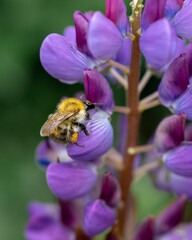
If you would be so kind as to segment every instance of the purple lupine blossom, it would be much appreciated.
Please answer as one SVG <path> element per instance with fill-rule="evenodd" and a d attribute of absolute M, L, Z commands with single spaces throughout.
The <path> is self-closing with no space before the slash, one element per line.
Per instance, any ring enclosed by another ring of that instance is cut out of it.
<path fill-rule="evenodd" d="M 95 12 L 89 20 L 86 16 L 79 12 L 75 12 L 74 17 L 76 33 L 76 45 L 74 42 L 74 33 L 69 35 L 65 31 L 63 36 L 56 34 L 51 34 L 46 38 L 42 44 L 41 48 L 40 53 L 41 62 L 46 71 L 51 75 L 61 81 L 68 83 L 74 83 L 83 80 L 83 70 L 86 68 L 93 68 L 103 62 L 107 60 L 117 53 L 120 49 L 123 42 L 123 38 L 121 34 L 113 23 L 100 12 Z"/>
<path fill-rule="evenodd" d="M 187 117 L 187 119 L 191 120 L 192 118 L 191 107 L 192 98 L 191 89 L 191 84 L 190 80 L 191 74 L 191 63 L 192 65 L 191 56 L 192 51 L 191 44 L 184 49 L 184 53 L 179 57 L 174 60 L 165 73 L 162 79 L 158 89 L 160 101 L 161 101 L 163 105 L 173 108 L 176 113 L 185 112 Z"/>
<path fill-rule="evenodd" d="M 30 203 L 29 210 L 30 218 L 26 228 L 25 234 L 27 239 L 30 240 L 67 240 L 75 240 L 75 235 L 74 231 L 70 228 L 64 225 L 61 220 L 60 210 L 58 206 L 53 204 L 32 203 L 31 205 Z"/>
<path fill-rule="evenodd" d="M 101 187 L 101 192 L 99 198 L 86 204 L 84 212 L 84 229 L 87 235 L 89 236 L 93 236 L 103 232 L 114 224 L 116 218 L 115 213 L 115 207 L 116 209 L 118 205 L 120 201 L 120 199 L 121 193 L 119 184 L 117 180 L 114 176 L 108 172 L 106 172 L 103 176 Z"/>
<path fill-rule="evenodd" d="M 169 232 L 175 229 L 182 221 L 184 214 L 185 207 L 186 203 L 186 198 L 185 196 L 181 196 L 181 197 L 177 199 L 165 208 L 164 210 L 159 216 L 155 217 L 147 217 L 138 229 L 134 237 L 134 240 L 146 240 L 161 239 L 161 235 L 162 236 L 166 235 Z"/>
<path fill-rule="evenodd" d="M 136 233 L 134 237 L 134 240 L 153 240 L 154 238 L 154 218 L 152 217 L 148 217 L 142 224 Z"/>
<path fill-rule="evenodd" d="M 87 204 L 85 208 L 84 217 L 84 229 L 87 235 L 90 236 L 94 236 L 104 231 L 110 227 L 114 224 L 116 218 L 114 210 L 107 206 L 105 202 L 99 199 L 96 200 Z"/>
<path fill-rule="evenodd" d="M 96 170 L 94 166 L 92 165 L 85 164 L 79 161 L 78 162 L 74 161 L 70 163 L 52 163 L 49 165 L 46 173 L 47 177 L 47 181 L 50 188 L 55 195 L 60 198 L 66 200 L 70 200 L 84 195 L 88 193 L 93 187 L 96 181 L 97 177 Z"/>
<path fill-rule="evenodd" d="M 185 114 L 181 114 L 179 115 L 173 115 L 166 118 L 160 123 L 156 131 L 155 138 L 155 145 L 158 152 L 162 154 L 162 158 L 166 167 L 171 171 L 179 175 L 181 175 L 187 177 L 192 177 L 192 164 L 190 152 L 192 151 L 192 142 L 185 142 L 184 135 L 185 120 L 186 118 Z"/>
<path fill-rule="evenodd" d="M 140 39 L 140 47 L 148 63 L 156 70 L 161 71 L 165 71 L 168 65 L 176 58 L 181 54 L 184 46 L 184 42 L 176 36 L 182 37 L 183 39 L 190 40 L 192 39 L 192 30 L 191 26 L 192 16 L 192 4 L 191 0 L 182 1 L 172 0 L 163 1 L 155 0 L 156 1 L 147 0 L 145 6 L 142 16 L 141 27 L 142 25 L 142 35 Z M 155 30 L 158 29 L 158 31 Z"/>
<path fill-rule="evenodd" d="M 158 240 L 171 240 L 169 239 L 177 240 L 181 240 L 185 239 L 187 240 L 191 240 L 192 232 L 192 225 L 190 224 L 184 224 L 174 229 L 170 232 L 158 238 Z"/>
<path fill-rule="evenodd" d="M 127 239 L 123 232 L 127 226 L 126 216 L 130 217 L 134 209 L 129 212 L 125 212 L 130 201 L 129 196 L 126 200 L 131 183 L 131 177 L 143 174 L 150 165 L 140 169 L 136 169 L 143 156 L 137 153 L 151 148 L 151 146 L 136 147 L 139 124 L 135 119 L 140 117 L 140 109 L 147 109 L 159 102 L 155 94 L 138 103 L 133 107 L 128 103 L 129 108 L 115 107 L 112 89 L 106 79 L 99 72 L 105 70 L 105 74 L 109 77 L 113 74 L 126 88 L 128 84 L 123 84 L 128 77 L 129 89 L 126 93 L 127 99 L 129 94 L 139 100 L 140 86 L 134 86 L 135 81 L 139 81 L 139 69 L 133 68 L 140 65 L 138 44 L 147 62 L 155 70 L 162 72 L 166 71 L 158 89 L 160 102 L 177 113 L 163 119 L 157 129 L 154 137 L 150 142 L 154 148 L 145 155 L 146 163 L 158 161 L 151 174 L 157 187 L 175 193 L 180 196 L 172 203 L 158 216 L 148 217 L 135 232 L 131 234 L 135 240 L 145 240 L 164 239 L 177 237 L 177 229 L 182 229 L 184 236 L 189 238 L 191 231 L 191 225 L 179 226 L 183 219 L 186 200 L 192 198 L 191 184 L 192 180 L 192 163 L 191 159 L 192 143 L 192 125 L 185 127 L 186 119 L 192 120 L 191 102 L 192 45 L 187 42 L 192 40 L 192 29 L 190 23 L 192 19 L 192 0 L 146 0 L 145 6 L 142 16 L 141 26 L 137 23 L 142 6 L 140 1 L 131 3 L 134 13 L 130 19 L 134 22 L 129 25 L 127 10 L 123 0 L 106 0 L 106 17 L 99 11 L 82 14 L 79 10 L 73 14 L 75 27 L 70 26 L 66 28 L 62 35 L 56 34 L 49 34 L 42 44 L 40 54 L 42 65 L 49 74 L 63 82 L 70 84 L 78 82 L 84 82 L 85 98 L 96 106 L 90 113 L 90 119 L 82 121 L 90 135 L 86 134 L 82 131 L 78 132 L 77 144 L 71 143 L 65 147 L 48 140 L 42 142 L 37 149 L 37 160 L 40 165 L 45 168 L 47 181 L 49 187 L 59 201 L 59 206 L 50 207 L 50 205 L 33 204 L 30 208 L 30 219 L 26 231 L 26 235 L 29 240 L 72 240 L 79 237 L 78 232 L 82 233 L 82 239 L 89 239 L 108 230 L 103 239 L 109 240 Z M 130 114 L 126 118 L 121 130 L 118 129 L 119 139 L 119 149 L 111 148 L 113 144 L 113 129 L 109 119 L 114 109 Z M 111 165 L 107 163 L 110 152 L 113 156 L 115 164 Z M 126 180 L 127 188 L 119 184 L 118 177 Z M 130 66 L 130 73 L 126 77 L 122 67 Z M 129 152 L 129 147 L 133 148 L 134 160 Z M 114 61 L 120 63 L 120 70 Z M 127 126 L 128 119 L 131 125 Z M 131 41 L 128 37 L 135 39 Z M 121 166 L 117 167 L 119 161 Z"/>

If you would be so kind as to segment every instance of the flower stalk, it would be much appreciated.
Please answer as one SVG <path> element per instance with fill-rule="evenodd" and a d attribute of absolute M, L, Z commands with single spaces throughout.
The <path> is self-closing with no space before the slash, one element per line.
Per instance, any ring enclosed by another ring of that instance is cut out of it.
<path fill-rule="evenodd" d="M 132 22 L 132 34 L 135 35 L 135 39 L 132 43 L 132 50 L 130 70 L 128 74 L 129 87 L 127 91 L 127 104 L 131 111 L 130 112 L 128 120 L 129 132 L 128 132 L 126 148 L 127 149 L 131 147 L 135 147 L 137 144 L 138 135 L 140 119 L 140 112 L 138 108 L 139 102 L 138 86 L 140 75 L 140 56 L 139 39 L 140 37 L 137 32 L 140 28 L 140 23 L 141 9 L 136 6 L 133 8 L 132 17 L 133 21 Z M 118 218 L 120 239 L 127 239 L 129 234 L 126 230 L 129 218 L 126 214 L 130 212 L 129 198 L 130 200 L 129 194 L 130 186 L 132 182 L 132 168 L 134 160 L 134 155 L 130 155 L 127 151 L 125 151 L 124 158 L 124 168 L 121 174 L 120 185 L 121 183 L 122 199 L 123 205 L 119 212 Z"/>

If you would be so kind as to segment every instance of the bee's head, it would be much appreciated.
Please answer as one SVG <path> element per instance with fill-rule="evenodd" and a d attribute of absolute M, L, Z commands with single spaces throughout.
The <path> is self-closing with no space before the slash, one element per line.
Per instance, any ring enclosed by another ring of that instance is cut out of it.
<path fill-rule="evenodd" d="M 95 105 L 91 102 L 87 100 L 85 100 L 84 103 L 86 107 L 86 111 L 88 111 L 95 108 Z"/>

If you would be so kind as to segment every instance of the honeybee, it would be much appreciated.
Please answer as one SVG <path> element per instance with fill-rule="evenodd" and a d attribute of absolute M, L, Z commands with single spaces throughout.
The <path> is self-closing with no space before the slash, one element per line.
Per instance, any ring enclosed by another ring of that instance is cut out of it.
<path fill-rule="evenodd" d="M 71 143 L 74 143 L 81 147 L 77 142 L 80 130 L 81 131 L 85 131 L 83 132 L 87 135 L 91 135 L 90 134 L 87 130 L 85 125 L 82 122 L 90 119 L 89 112 L 91 110 L 95 108 L 95 105 L 89 101 L 85 100 L 85 102 L 75 98 L 70 98 L 63 100 L 59 103 L 55 112 L 49 116 L 47 121 L 45 122 L 40 131 L 40 135 L 44 137 L 47 136 L 57 143 L 61 144 L 68 145 Z"/>

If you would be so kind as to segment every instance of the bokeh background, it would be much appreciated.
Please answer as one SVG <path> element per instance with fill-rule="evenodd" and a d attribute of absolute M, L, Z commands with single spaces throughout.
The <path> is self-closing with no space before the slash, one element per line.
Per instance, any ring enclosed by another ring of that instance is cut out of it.
<path fill-rule="evenodd" d="M 73 25 L 73 11 L 78 10 L 84 12 L 90 10 L 96 10 L 105 11 L 105 0 L 89 1 L 91 0 L 16 0 L 0 0 L 0 24 L 1 26 L 0 43 L 0 133 L 1 138 L 0 163 L 0 239 L 5 240 L 20 240 L 24 239 L 24 231 L 27 220 L 27 204 L 31 201 L 35 200 L 47 202 L 55 200 L 48 188 L 45 177 L 45 173 L 39 169 L 35 162 L 35 150 L 38 143 L 42 140 L 39 134 L 40 128 L 43 123 L 46 119 L 49 113 L 53 112 L 57 103 L 58 103 L 62 96 L 73 96 L 75 92 L 83 90 L 82 84 L 69 85 L 63 84 L 57 80 L 49 76 L 42 67 L 39 60 L 39 49 L 44 38 L 50 33 L 56 32 L 62 34 L 64 28 L 69 25 Z M 173 198 L 170 194 L 157 192 L 153 187 L 150 179 L 145 177 L 134 186 L 134 192 L 137 197 L 137 203 L 138 209 L 137 213 L 138 221 L 141 221 L 146 215 L 158 213 L 166 203 Z M 145 113 L 142 119 L 142 124 L 140 138 L 140 143 L 144 143 L 152 134 L 157 124 L 164 116 L 168 114 L 161 106 Z M 112 86 L 114 91 L 115 99 L 117 105 L 124 104 L 124 93 L 122 88 Z M 158 80 L 153 78 L 144 91 L 143 96 L 150 92 L 154 91 L 158 84 Z M 118 114 L 114 114 L 111 118 L 118 136 L 118 131 L 115 125 Z M 129 0 L 126 5 L 129 7 Z"/>

